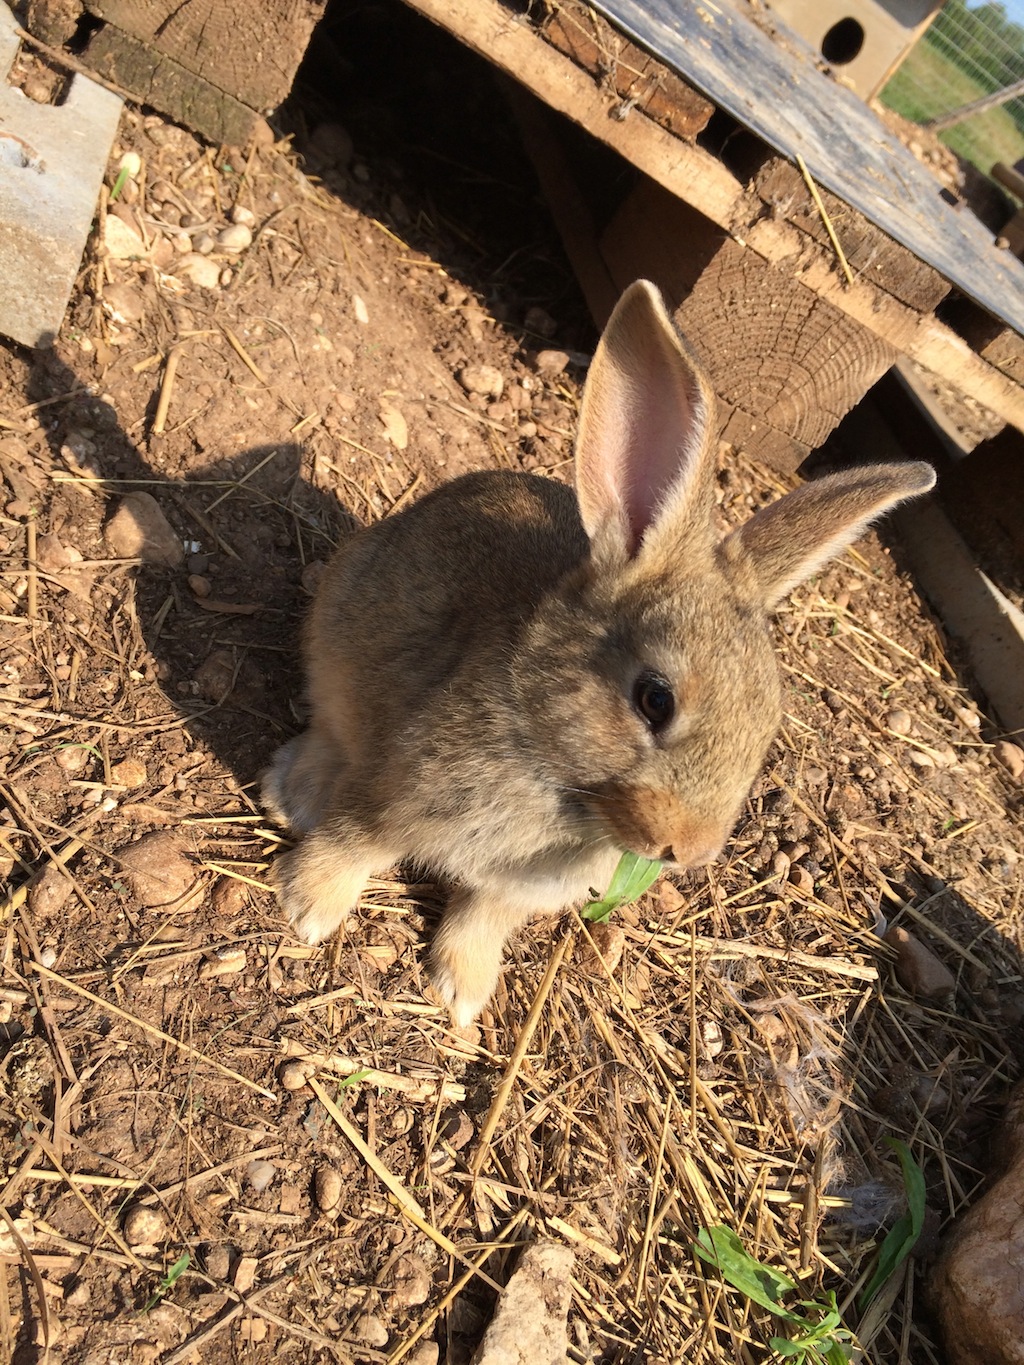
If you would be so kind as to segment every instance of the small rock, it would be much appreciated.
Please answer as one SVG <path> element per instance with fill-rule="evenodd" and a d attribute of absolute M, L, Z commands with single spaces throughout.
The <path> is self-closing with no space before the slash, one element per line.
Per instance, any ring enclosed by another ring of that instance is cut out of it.
<path fill-rule="evenodd" d="M 249 208 L 240 204 L 237 204 L 232 208 L 230 217 L 233 224 L 242 225 L 252 228 L 255 224 L 256 220 L 256 214 Z"/>
<path fill-rule="evenodd" d="M 897 954 L 896 975 L 901 985 L 913 996 L 942 1003 L 948 1003 L 955 993 L 955 979 L 947 967 L 915 936 L 901 926 L 893 926 L 883 935 L 884 941 L 894 948 Z"/>
<path fill-rule="evenodd" d="M 198 981 L 208 981 L 222 976 L 236 974 L 244 970 L 247 964 L 247 955 L 242 947 L 225 947 L 217 950 L 199 966 Z"/>
<path fill-rule="evenodd" d="M 548 339 L 554 336 L 557 329 L 557 324 L 555 320 L 546 310 L 538 306 L 531 306 L 524 315 L 524 325 L 527 330 Z"/>
<path fill-rule="evenodd" d="M 145 765 L 136 758 L 127 758 L 111 766 L 111 778 L 115 784 L 131 789 L 136 789 L 144 785 L 148 779 L 148 775 Z"/>
<path fill-rule="evenodd" d="M 238 1259 L 235 1269 L 233 1284 L 236 1290 L 242 1294 L 248 1293 L 255 1283 L 258 1266 L 258 1258 L 251 1256 L 242 1256 Z"/>
<path fill-rule="evenodd" d="M 781 851 L 788 857 L 791 863 L 795 863 L 799 862 L 807 856 L 810 851 L 809 845 L 805 842 L 799 841 L 784 842 L 780 846 Z"/>
<path fill-rule="evenodd" d="M 116 557 L 138 558 L 148 563 L 174 567 L 180 564 L 184 557 L 183 543 L 171 526 L 155 498 L 147 492 L 133 492 L 123 498 L 117 510 L 106 526 L 104 534 L 107 545 Z"/>
<path fill-rule="evenodd" d="M 208 232 L 203 232 L 196 235 L 192 241 L 192 245 L 195 252 L 204 256 L 209 256 L 214 250 L 217 245 L 217 240 L 213 235 Z"/>
<path fill-rule="evenodd" d="M 207 598 L 211 594 L 212 584 L 208 578 L 199 574 L 191 574 L 188 578 L 188 585 L 195 596 L 199 598 Z"/>
<path fill-rule="evenodd" d="M 302 1089 L 306 1086 L 308 1078 L 308 1069 L 300 1060 L 292 1059 L 283 1063 L 279 1069 L 278 1074 L 279 1081 L 285 1090 L 292 1092 Z"/>
<path fill-rule="evenodd" d="M 387 440 L 398 450 L 404 450 L 408 447 L 409 439 L 407 422 L 401 411 L 390 403 L 382 400 L 380 407 L 380 419 L 384 427 L 384 433 Z"/>
<path fill-rule="evenodd" d="M 230 693 L 236 679 L 236 663 L 231 649 L 224 648 L 214 650 L 197 669 L 194 680 L 201 696 L 208 700 L 218 703 L 223 702 Z"/>
<path fill-rule="evenodd" d="M 218 917 L 225 919 L 232 919 L 246 907 L 248 898 L 245 883 L 233 876 L 222 876 L 215 884 L 212 895 L 213 910 Z"/>
<path fill-rule="evenodd" d="M 1020 782 L 1024 777 L 1024 751 L 1018 745 L 1006 740 L 1000 740 L 994 745 L 993 754 L 996 760 L 1009 774 L 1014 781 Z"/>
<path fill-rule="evenodd" d="M 262 1342 L 267 1338 L 268 1326 L 266 1320 L 260 1317 L 247 1317 L 242 1319 L 239 1325 L 239 1336 L 241 1341 L 254 1344 Z"/>
<path fill-rule="evenodd" d="M 781 880 L 788 880 L 789 875 L 791 868 L 791 861 L 787 854 L 780 850 L 773 855 L 771 863 L 771 870 L 772 876 Z"/>
<path fill-rule="evenodd" d="M 549 378 L 553 378 L 563 373 L 569 364 L 569 356 L 567 352 L 554 349 L 545 349 L 538 352 L 534 361 L 534 367 L 538 373 Z"/>
<path fill-rule="evenodd" d="M 85 1306 L 91 1300 L 91 1288 L 87 1279 L 80 1279 L 71 1291 L 65 1297 L 65 1303 L 75 1308 Z"/>
<path fill-rule="evenodd" d="M 356 1320 L 353 1327 L 354 1336 L 360 1341 L 372 1347 L 382 1348 L 387 1345 L 389 1338 L 388 1330 L 379 1318 L 371 1314 L 362 1314 Z"/>
<path fill-rule="evenodd" d="M 255 1193 L 260 1194 L 264 1192 L 269 1188 L 277 1174 L 277 1169 L 271 1162 L 264 1160 L 253 1160 L 246 1168 L 246 1180 L 250 1187 Z"/>
<path fill-rule="evenodd" d="M 589 932 L 592 945 L 587 943 L 586 952 L 590 959 L 589 965 L 592 974 L 602 977 L 608 972 L 614 973 L 619 966 L 626 941 L 626 934 L 622 927 L 609 922 L 589 925 Z"/>
<path fill-rule="evenodd" d="M 366 302 L 358 295 L 353 295 L 353 311 L 357 322 L 361 325 L 368 325 L 370 320 Z"/>
<path fill-rule="evenodd" d="M 1020 1216 L 1024 1201 L 1024 1086 L 1018 1086 L 1011 1097 L 1003 1127 L 1003 1174 L 962 1217 L 956 1219 L 932 1279 L 932 1299 L 942 1327 L 949 1365 L 1020 1365 L 1024 1358 L 1024 1222 Z"/>
<path fill-rule="evenodd" d="M 115 214 L 111 213 L 106 216 L 103 235 L 104 245 L 109 256 L 116 260 L 143 259 L 146 254 L 146 247 L 140 234 Z"/>
<path fill-rule="evenodd" d="M 226 1245 L 217 1243 L 208 1245 L 203 1258 L 204 1267 L 206 1272 L 211 1278 L 221 1281 L 227 1281 L 230 1275 L 233 1258 L 232 1248 Z"/>
<path fill-rule="evenodd" d="M 145 303 L 142 293 L 131 283 L 126 282 L 106 286 L 103 291 L 102 302 L 105 311 L 112 320 L 124 326 L 134 326 L 140 322 L 145 314 Z"/>
<path fill-rule="evenodd" d="M 212 290 L 219 288 L 221 271 L 219 264 L 208 256 L 196 251 L 187 251 L 177 263 L 173 273 L 178 277 L 205 289 Z"/>
<path fill-rule="evenodd" d="M 475 1133 L 473 1122 L 465 1111 L 460 1109 L 448 1115 L 438 1128 L 438 1135 L 442 1141 L 454 1150 L 461 1151 L 472 1139 Z"/>
<path fill-rule="evenodd" d="M 714 1018 L 706 1018 L 701 1025 L 701 1034 L 702 1048 L 705 1056 L 710 1059 L 717 1057 L 724 1049 L 724 1038 L 720 1024 Z"/>
<path fill-rule="evenodd" d="M 132 1246 L 145 1245 L 158 1245 L 165 1240 L 168 1231 L 166 1217 L 159 1208 L 136 1205 L 129 1209 L 124 1220 L 123 1228 L 126 1241 Z"/>
<path fill-rule="evenodd" d="M 232 253 L 240 253 L 251 245 L 253 235 L 250 227 L 243 223 L 234 223 L 221 231 L 218 235 L 217 241 L 222 250 Z"/>
<path fill-rule="evenodd" d="M 27 898 L 29 908 L 33 916 L 48 918 L 64 906 L 75 889 L 68 875 L 62 872 L 55 863 L 50 863 L 36 880 L 31 883 Z"/>
<path fill-rule="evenodd" d="M 396 1263 L 392 1272 L 392 1281 L 394 1297 L 404 1307 L 418 1306 L 426 1302 L 430 1294 L 431 1286 L 431 1277 L 427 1268 L 421 1258 L 413 1253 L 405 1253 Z"/>
<path fill-rule="evenodd" d="M 86 745 L 69 745 L 59 751 L 55 759 L 58 766 L 66 773 L 70 775 L 79 775 L 84 772 L 93 760 L 94 756 Z"/>
<path fill-rule="evenodd" d="M 904 737 L 910 733 L 913 722 L 910 713 L 900 708 L 894 708 L 888 714 L 886 720 L 886 726 L 893 733 Z"/>
<path fill-rule="evenodd" d="M 574 1259 L 572 1251 L 561 1243 L 541 1241 L 528 1247 L 500 1296 L 494 1317 L 474 1358 L 475 1365 L 547 1365 L 568 1360 L 568 1344 L 566 1324 L 571 1295 L 571 1277 Z"/>
<path fill-rule="evenodd" d="M 932 769 L 936 766 L 935 761 L 931 755 L 921 750 L 911 749 L 907 755 L 908 760 L 912 766 L 922 770 Z"/>
<path fill-rule="evenodd" d="M 56 535 L 52 533 L 46 533 L 37 537 L 36 550 L 36 563 L 39 569 L 45 573 L 54 574 L 67 567 L 72 561 L 71 556 L 67 550 Z"/>
<path fill-rule="evenodd" d="M 171 908 L 184 910 L 198 904 L 204 894 L 204 889 L 196 868 L 186 855 L 183 842 L 173 831 L 161 830 L 147 834 L 135 843 L 123 846 L 115 851 L 116 878 L 122 876 L 129 882 L 139 902 L 146 908 Z"/>
<path fill-rule="evenodd" d="M 352 137 L 341 124 L 327 121 L 318 125 L 311 136 L 309 146 L 323 164 L 333 166 L 343 170 L 347 169 L 351 161 L 354 149 Z"/>
<path fill-rule="evenodd" d="M 504 387 L 504 377 L 495 367 L 488 365 L 471 365 L 463 368 L 458 375 L 459 382 L 465 391 L 471 394 L 475 393 L 486 397 L 490 396 L 496 398 L 500 397 Z"/>
<path fill-rule="evenodd" d="M 814 889 L 814 878 L 809 870 L 801 866 L 794 866 L 789 870 L 788 883 L 805 896 L 813 895 Z"/>
<path fill-rule="evenodd" d="M 406 1365 L 438 1365 L 439 1357 L 439 1348 L 437 1343 L 433 1341 L 425 1341 L 420 1343 L 406 1359 Z"/>
<path fill-rule="evenodd" d="M 317 1168 L 314 1177 L 314 1195 L 317 1206 L 323 1213 L 328 1213 L 335 1209 L 340 1202 L 343 1188 L 340 1174 L 334 1167 L 325 1165 Z"/>

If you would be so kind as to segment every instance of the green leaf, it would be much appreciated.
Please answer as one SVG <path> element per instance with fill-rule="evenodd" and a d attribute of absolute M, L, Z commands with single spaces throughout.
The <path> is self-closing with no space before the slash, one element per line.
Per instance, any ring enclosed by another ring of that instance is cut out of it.
<path fill-rule="evenodd" d="M 637 899 L 649 888 L 661 873 L 662 865 L 659 861 L 646 859 L 634 853 L 627 852 L 622 855 L 616 868 L 605 896 L 598 900 L 588 902 L 581 911 L 583 919 L 596 923 L 605 923 L 616 909 Z"/>
<path fill-rule="evenodd" d="M 370 1073 L 370 1069 L 362 1069 L 352 1073 L 347 1077 L 339 1082 L 338 1087 L 339 1091 L 356 1084 L 367 1077 Z"/>
<path fill-rule="evenodd" d="M 886 1137 L 885 1141 L 898 1155 L 902 1170 L 909 1211 L 899 1219 L 889 1231 L 880 1247 L 876 1269 L 858 1301 L 859 1310 L 863 1312 L 875 1296 L 911 1252 L 919 1238 L 924 1224 L 926 1193 L 923 1172 L 905 1143 L 898 1138 Z"/>
<path fill-rule="evenodd" d="M 719 1270 L 725 1280 L 751 1300 L 784 1320 L 804 1324 L 802 1320 L 779 1303 L 781 1295 L 796 1290 L 796 1285 L 788 1277 L 761 1263 L 748 1254 L 736 1233 L 724 1224 L 708 1229 L 700 1229 L 697 1240 L 692 1246 L 696 1254 Z"/>
<path fill-rule="evenodd" d="M 173 1264 L 162 1278 L 153 1294 L 141 1310 L 143 1314 L 150 1312 L 162 1299 L 188 1267 L 191 1259 L 190 1253 L 184 1252 Z"/>

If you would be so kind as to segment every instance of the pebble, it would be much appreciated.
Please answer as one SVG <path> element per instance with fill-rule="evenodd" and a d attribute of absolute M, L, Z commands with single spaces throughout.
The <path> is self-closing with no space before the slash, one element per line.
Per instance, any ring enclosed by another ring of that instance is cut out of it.
<path fill-rule="evenodd" d="M 553 378 L 563 373 L 569 364 L 569 356 L 567 352 L 554 349 L 545 349 L 538 352 L 534 361 L 534 367 L 538 373 L 549 378 Z"/>
<path fill-rule="evenodd" d="M 317 1206 L 321 1212 L 328 1213 L 337 1207 L 341 1199 L 342 1191 L 342 1181 L 339 1173 L 333 1166 L 319 1166 L 316 1171 L 314 1177 L 314 1195 Z"/>
<path fill-rule="evenodd" d="M 911 749 L 907 756 L 911 765 L 919 769 L 932 769 L 936 766 L 935 761 L 931 755 L 923 751 L 915 749 Z"/>
<path fill-rule="evenodd" d="M 282 1064 L 278 1072 L 278 1079 L 285 1090 L 292 1092 L 299 1090 L 306 1086 L 308 1078 L 307 1069 L 303 1063 L 294 1058 Z"/>
<path fill-rule="evenodd" d="M 206 1273 L 215 1280 L 226 1281 L 229 1277 L 233 1258 L 232 1249 L 223 1244 L 212 1244 L 207 1247 L 203 1260 Z"/>
<path fill-rule="evenodd" d="M 909 712 L 900 708 L 895 708 L 888 713 L 886 720 L 886 726 L 892 733 L 902 736 L 908 735 L 912 727 L 912 718 Z"/>
<path fill-rule="evenodd" d="M 181 563 L 184 556 L 183 543 L 171 526 L 155 498 L 147 492 L 133 492 L 123 498 L 117 510 L 106 526 L 104 536 L 108 547 L 116 557 L 138 558 L 148 563 L 174 567 Z"/>
<path fill-rule="evenodd" d="M 354 316 L 360 325 L 368 325 L 370 320 L 366 302 L 358 295 L 353 295 L 352 299 Z"/>
<path fill-rule="evenodd" d="M 199 695 L 212 702 L 220 703 L 228 696 L 234 684 L 236 676 L 235 660 L 231 649 L 223 648 L 211 652 L 195 672 L 194 679 Z"/>
<path fill-rule="evenodd" d="M 900 926 L 893 926 L 883 935 L 884 941 L 894 948 L 897 954 L 896 975 L 901 985 L 913 996 L 946 1004 L 951 1001 L 955 991 L 955 978 L 942 961 L 917 937 Z"/>
<path fill-rule="evenodd" d="M 145 314 L 145 302 L 142 294 L 131 282 L 118 283 L 104 287 L 102 298 L 103 307 L 113 321 L 130 326 L 139 323 Z"/>
<path fill-rule="evenodd" d="M 803 895 L 812 895 L 814 890 L 814 879 L 812 875 L 805 867 L 795 866 L 790 869 L 788 880 L 791 885 Z"/>
<path fill-rule="evenodd" d="M 231 220 L 233 224 L 246 226 L 251 228 L 255 225 L 256 219 L 255 213 L 249 208 L 240 204 L 236 204 L 232 209 L 231 214 Z"/>
<path fill-rule="evenodd" d="M 253 1160 L 246 1168 L 246 1180 L 251 1189 L 258 1194 L 265 1192 L 271 1185 L 277 1173 L 277 1169 L 271 1162 L 264 1160 Z"/>
<path fill-rule="evenodd" d="M 104 245 L 109 256 L 117 260 L 142 259 L 146 254 L 145 244 L 140 234 L 115 214 L 111 213 L 105 218 L 103 237 Z"/>
<path fill-rule="evenodd" d="M 146 767 L 140 760 L 129 757 L 111 766 L 111 778 L 115 784 L 131 789 L 136 789 L 144 785 L 148 779 L 148 775 Z"/>
<path fill-rule="evenodd" d="M 407 1365 L 438 1365 L 439 1359 L 439 1345 L 433 1341 L 426 1341 L 420 1343 L 407 1358 Z"/>
<path fill-rule="evenodd" d="M 196 574 L 192 574 L 188 576 L 188 585 L 193 593 L 198 598 L 205 598 L 209 596 L 212 588 L 212 584 L 208 578 L 202 575 Z"/>
<path fill-rule="evenodd" d="M 50 863 L 38 878 L 30 884 L 27 900 L 30 910 L 34 916 L 48 917 L 60 910 L 70 897 L 74 890 L 74 885 L 68 876 L 63 874 L 55 863 Z"/>
<path fill-rule="evenodd" d="M 249 1292 L 255 1283 L 258 1266 L 258 1258 L 251 1256 L 241 1256 L 236 1263 L 233 1284 L 236 1290 L 242 1294 Z"/>
<path fill-rule="evenodd" d="M 136 1205 L 129 1209 L 124 1220 L 123 1228 L 126 1241 L 132 1246 L 145 1245 L 158 1245 L 166 1238 L 168 1229 L 166 1218 L 160 1209 Z"/>
<path fill-rule="evenodd" d="M 998 740 L 994 746 L 993 755 L 996 761 L 1011 777 L 1015 781 L 1020 782 L 1024 777 L 1024 751 L 1018 745 L 1006 740 Z"/>
<path fill-rule="evenodd" d="M 779 851 L 774 854 L 771 861 L 771 871 L 773 876 L 781 880 L 787 880 L 791 869 L 791 861 L 785 852 Z"/>
<path fill-rule="evenodd" d="M 239 1336 L 242 1342 L 253 1343 L 261 1343 L 267 1338 L 268 1326 L 266 1320 L 260 1317 L 242 1318 L 239 1327 Z"/>
<path fill-rule="evenodd" d="M 222 249 L 227 252 L 236 253 L 243 251 L 251 245 L 253 235 L 250 227 L 243 223 L 236 222 L 222 230 L 218 235 L 217 241 Z"/>
<path fill-rule="evenodd" d="M 184 279 L 202 288 L 212 290 L 218 288 L 220 281 L 220 267 L 217 262 L 198 252 L 189 251 L 177 262 L 174 273 L 179 279 Z"/>
<path fill-rule="evenodd" d="M 619 966 L 626 941 L 626 934 L 621 926 L 610 923 L 599 923 L 588 926 L 592 942 L 586 946 L 586 955 L 589 959 L 591 973 L 601 979 L 607 972 L 614 973 Z"/>
<path fill-rule="evenodd" d="M 309 146 L 323 162 L 343 170 L 347 169 L 352 159 L 354 148 L 353 140 L 347 129 L 338 123 L 328 121 L 318 125 L 311 136 Z"/>
<path fill-rule="evenodd" d="M 218 978 L 222 976 L 236 974 L 244 970 L 247 964 L 247 958 L 245 950 L 239 947 L 228 947 L 217 950 L 200 965 L 198 976 L 199 982 Z"/>
<path fill-rule="evenodd" d="M 357 1339 L 369 1346 L 382 1348 L 387 1345 L 389 1338 L 388 1330 L 379 1318 L 371 1314 L 362 1314 L 356 1320 L 353 1330 Z"/>
<path fill-rule="evenodd" d="M 202 232 L 194 238 L 192 244 L 194 251 L 202 255 L 207 256 L 212 253 L 217 244 L 217 242 L 213 235 L 208 232 Z"/>
<path fill-rule="evenodd" d="M 174 831 L 160 830 L 145 835 L 135 843 L 122 846 L 115 851 L 114 859 L 119 874 L 128 881 L 139 903 L 147 908 L 168 907 L 183 910 L 199 902 L 203 897 L 204 889 L 196 868 L 186 855 L 184 842 Z"/>
<path fill-rule="evenodd" d="M 449 1115 L 439 1127 L 438 1132 L 440 1138 L 454 1150 L 459 1151 L 468 1145 L 475 1133 L 474 1125 L 466 1112 L 460 1109 Z"/>
<path fill-rule="evenodd" d="M 404 1306 L 411 1307 L 424 1304 L 430 1295 L 431 1277 L 427 1268 L 421 1258 L 413 1253 L 406 1253 L 399 1258 L 392 1271 L 393 1292 L 397 1301 Z"/>
<path fill-rule="evenodd" d="M 459 382 L 467 393 L 476 393 L 485 397 L 490 396 L 497 398 L 501 396 L 504 386 L 504 377 L 495 367 L 487 365 L 470 365 L 463 368 L 458 375 Z"/>

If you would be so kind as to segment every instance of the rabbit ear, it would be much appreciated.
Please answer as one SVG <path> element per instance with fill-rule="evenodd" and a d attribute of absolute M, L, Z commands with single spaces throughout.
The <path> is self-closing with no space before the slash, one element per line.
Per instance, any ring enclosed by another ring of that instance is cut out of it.
<path fill-rule="evenodd" d="M 758 513 L 723 541 L 723 551 L 730 561 L 745 559 L 754 579 L 761 603 L 771 611 L 787 593 L 853 542 L 874 518 L 904 499 L 922 494 L 934 487 L 935 471 L 923 461 L 865 466 L 826 476 L 801 486 Z"/>
<path fill-rule="evenodd" d="M 577 493 L 584 527 L 595 548 L 628 558 L 634 556 L 649 529 L 684 518 L 710 487 L 709 428 L 713 397 L 697 363 L 673 326 L 657 288 L 642 279 L 631 285 L 620 298 L 604 331 L 591 366 L 584 394 L 575 456 Z"/>

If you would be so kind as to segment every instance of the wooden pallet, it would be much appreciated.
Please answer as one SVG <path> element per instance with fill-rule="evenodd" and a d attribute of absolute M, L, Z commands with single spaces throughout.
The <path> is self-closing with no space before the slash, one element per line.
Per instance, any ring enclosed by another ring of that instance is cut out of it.
<path fill-rule="evenodd" d="M 709 98 L 644 51 L 581 0 L 552 0 L 524 14 L 501 0 L 405 0 L 410 6 L 458 38 L 532 94 L 540 105 L 516 98 L 520 122 L 597 321 L 602 322 L 618 290 L 639 274 L 654 279 L 669 295 L 678 321 L 706 362 L 720 399 L 724 436 L 752 447 L 781 467 L 793 467 L 828 434 L 898 357 L 907 356 L 1024 431 L 1020 341 L 1013 329 L 967 300 L 958 301 L 959 333 L 934 314 L 951 289 L 946 276 L 838 195 L 821 189 L 824 207 L 854 273 L 848 284 L 805 179 L 786 158 L 745 132 L 743 172 L 696 141 L 717 107 Z M 571 145 L 553 111 L 622 155 L 639 173 L 630 193 L 604 221 L 587 214 L 586 185 L 572 185 Z"/>

